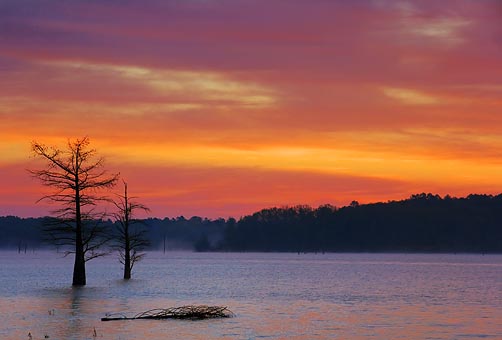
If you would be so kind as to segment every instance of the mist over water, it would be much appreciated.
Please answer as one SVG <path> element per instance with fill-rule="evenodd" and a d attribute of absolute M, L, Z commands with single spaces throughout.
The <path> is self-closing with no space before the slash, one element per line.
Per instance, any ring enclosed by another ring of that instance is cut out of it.
<path fill-rule="evenodd" d="M 116 258 L 108 257 L 89 262 L 87 268 L 88 285 L 82 288 L 71 288 L 72 257 L 64 258 L 53 252 L 39 252 L 23 254 L 12 252 L 0 252 L 0 337 L 6 339 L 28 339 L 28 332 L 36 339 L 108 339 L 300 339 L 479 339 L 502 339 L 502 302 L 502 255 L 371 254 L 299 254 L 249 253 L 149 253 L 143 262 L 138 263 L 129 282 L 121 280 L 121 268 Z M 236 314 L 236 318 L 195 321 L 173 320 L 145 320 L 101 322 L 106 313 L 122 312 L 130 315 L 150 309 L 178 306 L 187 304 L 210 304 L 227 306 Z"/>

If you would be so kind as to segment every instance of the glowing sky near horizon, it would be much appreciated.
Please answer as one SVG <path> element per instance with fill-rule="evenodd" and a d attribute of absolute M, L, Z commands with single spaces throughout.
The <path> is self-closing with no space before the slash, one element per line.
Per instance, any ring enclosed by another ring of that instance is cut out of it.
<path fill-rule="evenodd" d="M 322 204 L 345 205 L 354 200 L 369 202 L 405 198 L 414 193 L 429 192 L 459 196 L 471 193 L 502 193 L 502 1 L 371 1 L 275 0 L 97 1 L 0 0 L 0 215 L 41 216 L 55 207 L 34 203 L 44 190 L 24 169 L 39 166 L 30 156 L 30 141 L 63 146 L 68 138 L 90 136 L 92 146 L 105 156 L 108 170 L 119 171 L 129 183 L 129 190 L 151 208 L 153 217 L 176 216 L 238 217 L 265 207 L 298 204 Z"/>

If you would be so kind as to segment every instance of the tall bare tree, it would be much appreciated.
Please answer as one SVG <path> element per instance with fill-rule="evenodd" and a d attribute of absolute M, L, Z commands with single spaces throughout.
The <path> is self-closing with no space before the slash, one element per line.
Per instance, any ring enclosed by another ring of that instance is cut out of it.
<path fill-rule="evenodd" d="M 147 230 L 143 222 L 135 218 L 134 213 L 139 210 L 149 211 L 149 208 L 142 204 L 135 201 L 136 197 L 128 197 L 128 186 L 124 180 L 124 195 L 118 195 L 118 200 L 113 201 L 118 211 L 114 214 L 117 226 L 117 236 L 115 240 L 114 248 L 118 250 L 119 254 L 119 260 L 124 266 L 123 279 L 131 279 L 131 274 L 134 264 L 143 258 L 145 254 L 143 250 L 149 245 L 149 241 L 147 237 Z"/>
<path fill-rule="evenodd" d="M 41 181 L 43 185 L 53 188 L 54 192 L 42 197 L 39 201 L 47 200 L 62 206 L 54 211 L 53 223 L 48 224 L 45 229 L 48 237 L 58 246 L 70 246 L 74 248 L 66 253 L 75 253 L 75 258 L 72 285 L 86 285 L 86 276 L 85 265 L 86 261 L 104 254 L 97 249 L 107 241 L 104 228 L 100 221 L 102 217 L 98 212 L 98 205 L 107 199 L 99 194 L 101 190 L 112 188 L 116 184 L 119 174 L 109 174 L 103 167 L 103 157 L 96 157 L 96 150 L 89 148 L 89 137 L 73 140 L 69 140 L 65 149 L 47 146 L 36 141 L 32 142 L 32 151 L 35 157 L 41 158 L 46 161 L 46 168 L 37 170 L 28 170 L 32 175 Z"/>

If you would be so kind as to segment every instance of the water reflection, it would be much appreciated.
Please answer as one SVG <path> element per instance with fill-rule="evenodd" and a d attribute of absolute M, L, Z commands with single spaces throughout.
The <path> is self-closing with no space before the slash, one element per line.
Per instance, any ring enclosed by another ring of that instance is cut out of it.
<path fill-rule="evenodd" d="M 126 283 L 115 276 L 116 263 L 108 260 L 98 261 L 89 266 L 89 285 L 81 288 L 70 288 L 66 279 L 72 268 L 47 256 L 44 260 L 48 264 L 33 266 L 28 258 L 2 258 L 0 253 L 0 316 L 0 339 L 27 339 L 30 331 L 34 340 L 43 339 L 47 335 L 52 340 L 93 339 L 95 329 L 97 339 L 255 339 L 260 338 L 283 339 L 415 339 L 502 338 L 502 306 L 499 301 L 502 291 L 502 256 L 495 257 L 412 255 L 350 255 L 328 254 L 314 258 L 285 254 L 205 254 L 185 254 L 177 258 L 149 257 L 138 267 L 137 278 Z M 136 313 L 150 309 L 200 303 L 226 305 L 237 314 L 236 318 L 195 322 L 175 320 L 101 322 L 100 318 L 109 312 Z"/>
<path fill-rule="evenodd" d="M 92 335 L 93 329 L 93 325 L 87 321 L 85 316 L 92 312 L 94 300 L 86 298 L 86 288 L 79 288 L 75 287 L 71 288 L 49 290 L 39 298 L 32 298 L 26 301 L 32 308 L 35 307 L 33 318 L 34 323 L 31 328 L 31 333 L 35 339 L 47 336 L 51 339 L 85 339 Z"/>
<path fill-rule="evenodd" d="M 83 322 L 82 315 L 85 315 L 89 313 L 89 306 L 92 300 L 83 298 L 85 294 L 84 293 L 85 287 L 72 287 L 70 290 L 62 294 L 59 309 L 69 314 L 66 318 L 69 321 L 64 325 L 64 320 L 62 320 L 64 326 L 59 329 L 61 329 L 60 337 L 63 339 L 68 339 L 78 334 L 83 334 Z"/>

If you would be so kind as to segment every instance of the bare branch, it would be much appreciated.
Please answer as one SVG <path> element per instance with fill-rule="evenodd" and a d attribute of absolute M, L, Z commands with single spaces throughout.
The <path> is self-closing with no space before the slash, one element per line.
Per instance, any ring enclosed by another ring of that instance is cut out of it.
<path fill-rule="evenodd" d="M 133 215 L 139 210 L 148 211 L 150 210 L 143 204 L 133 201 L 133 198 L 128 196 L 127 183 L 123 180 L 124 188 L 124 195 L 117 194 L 117 199 L 112 203 L 118 211 L 112 215 L 115 220 L 116 230 L 115 241 L 112 247 L 117 250 L 119 254 L 119 262 L 124 265 L 124 279 L 130 279 L 132 269 L 135 263 L 143 258 L 145 254 L 142 252 L 149 244 L 146 233 L 145 226 L 139 223 L 139 220 L 135 219 Z"/>
<path fill-rule="evenodd" d="M 100 204 L 109 202 L 109 198 L 99 194 L 102 190 L 112 188 L 118 180 L 120 174 L 116 173 L 109 174 L 103 167 L 104 159 L 96 157 L 96 150 L 89 148 L 90 141 L 87 136 L 81 139 L 68 140 L 66 148 L 49 147 L 33 140 L 31 149 L 34 156 L 46 160 L 46 165 L 44 169 L 28 170 L 31 175 L 39 180 L 42 185 L 53 188 L 54 192 L 41 197 L 37 202 L 44 200 L 60 205 L 60 208 L 54 211 L 55 218 L 44 228 L 48 239 L 57 246 L 66 245 L 75 246 L 75 251 L 69 249 L 68 253 L 75 253 L 75 268 L 73 280 L 74 285 L 85 285 L 85 261 L 104 255 L 107 252 L 101 252 L 97 250 L 110 240 L 109 233 L 106 232 L 106 226 L 97 224 L 104 216 L 96 210 Z"/>

